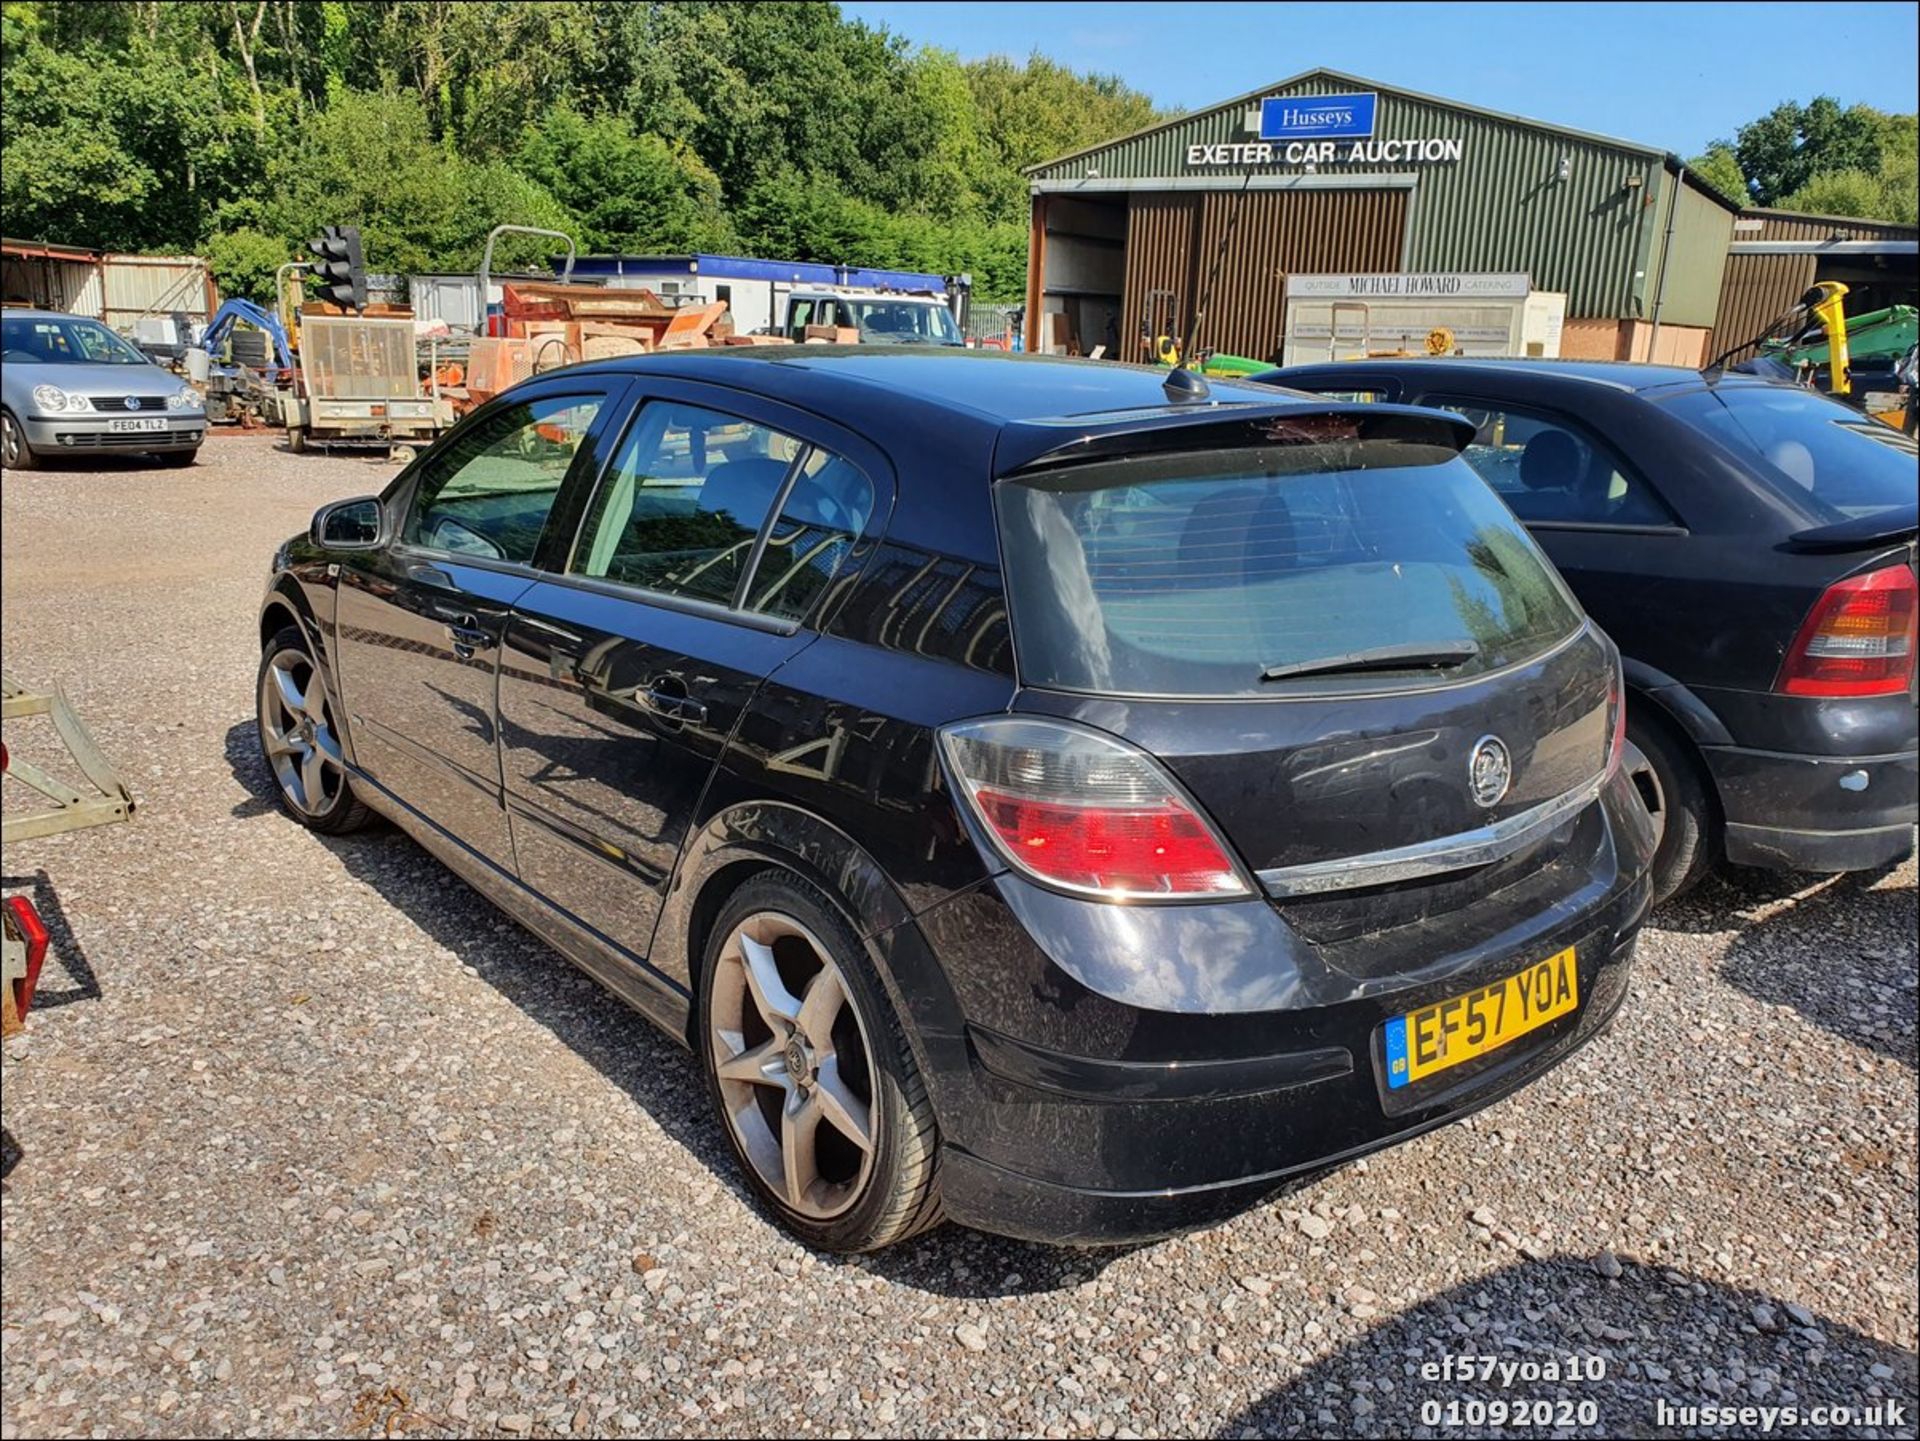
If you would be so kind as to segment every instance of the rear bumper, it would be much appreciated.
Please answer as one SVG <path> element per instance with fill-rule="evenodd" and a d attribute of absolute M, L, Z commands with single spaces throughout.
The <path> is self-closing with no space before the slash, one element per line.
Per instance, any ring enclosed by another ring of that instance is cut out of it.
<path fill-rule="evenodd" d="M 1738 748 L 1703 748 L 1725 814 L 1726 857 L 1734 863 L 1773 869 L 1831 872 L 1874 868 L 1902 858 L 1913 850 L 1915 818 L 1920 815 L 1920 762 L 1915 751 L 1856 757 L 1800 754 Z"/>
<path fill-rule="evenodd" d="M 202 413 L 171 414 L 163 415 L 164 429 L 151 431 L 118 431 L 112 428 L 112 421 L 134 418 L 122 416 L 86 415 L 46 418 L 25 417 L 19 422 L 28 444 L 36 453 L 51 454 L 74 451 L 119 450 L 153 452 L 195 448 L 203 441 L 208 421 Z"/>
<path fill-rule="evenodd" d="M 1293 1157 L 1276 1148 L 1272 1170 L 1196 1186 L 1115 1190 L 1068 1184 L 1017 1172 L 950 1145 L 942 1153 L 942 1198 L 949 1217 L 978 1229 L 1055 1244 L 1118 1244 L 1146 1241 L 1215 1224 L 1310 1181 L 1334 1167 L 1459 1120 L 1515 1093 L 1608 1029 L 1628 993 L 1628 971 L 1636 937 L 1630 937 L 1597 969 L 1582 1007 L 1565 1030 L 1519 1054 L 1496 1071 L 1482 1074 L 1445 1102 L 1375 1126 L 1342 1150 Z M 1370 1073 L 1346 1078 L 1349 1083 L 1298 1091 L 1285 1103 L 1291 1117 L 1279 1118 L 1256 1098 L 1218 1105 L 1208 1118 L 1195 1117 L 1194 1148 L 1211 1146 L 1219 1131 L 1258 1125 L 1277 1140 L 1323 1108 L 1348 1104 L 1358 1112 L 1370 1104 L 1373 1081 Z"/>
<path fill-rule="evenodd" d="M 1400 916 L 1390 929 L 1331 944 L 1307 945 L 1285 906 L 1262 901 L 1189 907 L 1104 907 L 1080 901 L 1094 916 L 1077 930 L 1006 877 L 919 915 L 913 927 L 953 987 L 959 1018 L 914 1006 L 944 1141 L 942 1192 L 950 1216 L 984 1230 L 1053 1242 L 1116 1242 L 1149 1238 L 1218 1221 L 1307 1176 L 1478 1110 L 1543 1074 L 1605 1028 L 1625 997 L 1633 945 L 1647 906 L 1651 831 L 1628 783 L 1618 777 L 1582 824 L 1579 859 L 1538 868 L 1462 910 Z M 1506 1046 L 1397 1092 L 1386 1087 L 1383 1030 L 1389 1019 L 1505 977 L 1570 945 L 1577 953 L 1579 1008 Z M 1551 898 L 1531 887 L 1551 871 Z"/>

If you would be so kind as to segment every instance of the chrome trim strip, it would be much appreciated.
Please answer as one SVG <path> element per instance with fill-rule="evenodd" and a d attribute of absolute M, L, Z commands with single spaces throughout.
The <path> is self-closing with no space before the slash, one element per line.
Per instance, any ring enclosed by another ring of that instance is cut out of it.
<path fill-rule="evenodd" d="M 1487 826 L 1423 842 L 1357 856 L 1261 870 L 1255 874 L 1269 897 L 1296 897 L 1415 879 L 1491 863 L 1514 853 L 1576 816 L 1598 797 L 1612 773 L 1610 769 L 1561 796 Z"/>

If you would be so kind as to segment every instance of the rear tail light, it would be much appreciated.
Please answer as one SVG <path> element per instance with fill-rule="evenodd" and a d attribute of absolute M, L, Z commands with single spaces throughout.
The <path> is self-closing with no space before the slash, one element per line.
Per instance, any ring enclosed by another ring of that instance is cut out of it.
<path fill-rule="evenodd" d="M 1855 697 L 1895 694 L 1908 690 L 1913 676 L 1917 600 L 1915 576 L 1905 565 L 1896 565 L 1838 582 L 1828 588 L 1805 620 L 1787 653 L 1775 685 L 1775 692 L 1802 696 Z"/>
<path fill-rule="evenodd" d="M 957 793 L 1000 854 L 1016 869 L 1054 887 L 1110 899 L 1137 897 L 1223 897 L 1249 894 L 1249 886 L 1211 825 L 1153 758 L 1117 739 L 1061 722 L 1004 717 L 960 723 L 942 730 L 941 744 Z"/>
<path fill-rule="evenodd" d="M 1608 701 L 1609 737 L 1604 773 L 1610 779 L 1619 768 L 1624 754 L 1626 728 L 1626 701 L 1621 660 L 1616 653 L 1613 659 Z"/>

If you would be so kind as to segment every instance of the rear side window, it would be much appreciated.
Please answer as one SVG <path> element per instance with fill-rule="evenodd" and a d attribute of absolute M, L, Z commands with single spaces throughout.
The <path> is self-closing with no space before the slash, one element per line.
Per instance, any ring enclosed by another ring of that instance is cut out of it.
<path fill-rule="evenodd" d="M 802 620 L 843 564 L 872 512 L 874 493 L 864 473 L 838 456 L 764 425 L 692 405 L 655 401 L 642 407 L 601 484 L 568 571 L 668 594 L 754 609 L 786 619 Z M 767 536 L 755 567 L 756 542 L 764 527 Z"/>
<path fill-rule="evenodd" d="M 1462 456 L 1523 520 L 1532 523 L 1566 522 L 1620 525 L 1672 525 L 1675 517 L 1642 479 L 1632 475 L 1607 446 L 1573 423 L 1542 414 L 1429 398 L 1425 403 L 1456 412 L 1474 424 L 1477 432 Z"/>
<path fill-rule="evenodd" d="M 1690 392 L 1663 402 L 1674 413 L 1739 456 L 1760 479 L 1830 523 L 1913 505 L 1916 492 L 1916 467 L 1920 451 L 1914 439 L 1843 404 L 1796 387 L 1740 384 Z"/>
<path fill-rule="evenodd" d="M 797 621 L 804 618 L 844 563 L 873 509 L 873 488 L 863 473 L 846 460 L 821 449 L 809 452 L 768 533 L 767 542 L 748 590 L 746 608 Z"/>
<path fill-rule="evenodd" d="M 1515 518 L 1450 448 L 1385 438 L 1163 455 L 1003 481 L 998 501 L 1016 654 L 1023 682 L 1053 688 L 1141 695 L 1272 695 L 1298 686 L 1361 689 L 1394 677 L 1390 667 L 1352 676 L 1263 680 L 1263 672 L 1384 648 L 1469 654 L 1445 670 L 1402 671 L 1453 680 L 1530 658 L 1571 633 L 1581 623 L 1578 608 Z"/>

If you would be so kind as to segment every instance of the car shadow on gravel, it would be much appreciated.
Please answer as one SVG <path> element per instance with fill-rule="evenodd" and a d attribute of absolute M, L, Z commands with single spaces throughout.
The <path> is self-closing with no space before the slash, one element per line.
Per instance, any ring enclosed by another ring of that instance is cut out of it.
<path fill-rule="evenodd" d="M 312 837 L 331 851 L 350 874 L 379 893 L 427 935 L 646 1110 L 669 1137 L 693 1157 L 746 1208 L 770 1221 L 742 1180 L 711 1108 L 699 1070 L 687 1051 L 487 901 L 397 828 L 382 823 L 346 837 Z M 1136 1247 L 1065 1248 L 1005 1239 L 949 1225 L 879 1253 L 857 1257 L 816 1253 L 823 1263 L 856 1267 L 890 1282 L 944 1297 L 982 1299 L 1053 1291 L 1083 1284 Z M 250 720 L 234 724 L 225 736 L 225 754 L 235 779 L 248 794 L 231 812 L 241 819 L 281 811 Z"/>
<path fill-rule="evenodd" d="M 1739 927 L 1719 966 L 1722 975 L 1736 988 L 1767 1004 L 1791 1006 L 1810 1022 L 1854 1044 L 1916 1067 L 1916 896 L 1913 887 L 1884 884 L 1899 866 L 1826 877 L 1742 870 L 1712 879 L 1693 894 L 1655 913 L 1656 927 L 1706 934 Z"/>
<path fill-rule="evenodd" d="M 1610 1280 L 1587 1258 L 1526 1260 L 1426 1300 L 1383 1321 L 1244 1409 L 1214 1434 L 1223 1437 L 1449 1434 L 1590 1434 L 1597 1435 L 1758 1434 L 1759 1416 L 1723 1427 L 1660 1419 L 1656 1402 L 1675 1407 L 1882 1406 L 1882 1422 L 1875 1433 L 1820 1427 L 1820 1434 L 1912 1434 L 1916 1354 L 1777 1298 L 1668 1269 L 1623 1260 Z M 1554 1403 L 1550 1421 L 1543 1425 L 1469 1409 L 1498 1402 Z M 1463 1357 L 1522 1369 L 1460 1377 Z M 1904 1420 L 1893 1420 L 1884 1409 L 1891 1402 L 1905 1407 Z M 1591 1418 L 1559 1406 L 1592 1405 Z M 1559 1379 L 1549 1379 L 1547 1363 L 1557 1363 Z"/>

